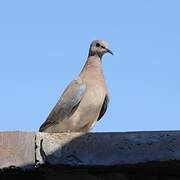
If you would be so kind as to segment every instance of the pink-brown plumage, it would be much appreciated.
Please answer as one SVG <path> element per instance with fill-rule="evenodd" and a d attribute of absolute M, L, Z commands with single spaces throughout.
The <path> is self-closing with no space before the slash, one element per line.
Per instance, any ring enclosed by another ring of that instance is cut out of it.
<path fill-rule="evenodd" d="M 104 114 L 107 108 L 108 100 L 108 93 L 104 77 L 102 65 L 102 56 L 107 52 L 112 53 L 107 47 L 107 43 L 102 40 L 96 40 L 91 43 L 87 60 L 82 70 L 77 79 L 71 82 L 69 86 L 68 86 L 59 100 L 49 115 L 46 121 L 40 126 L 40 131 L 47 132 L 64 132 L 68 131 L 73 132 L 88 132 L 95 124 Z"/>

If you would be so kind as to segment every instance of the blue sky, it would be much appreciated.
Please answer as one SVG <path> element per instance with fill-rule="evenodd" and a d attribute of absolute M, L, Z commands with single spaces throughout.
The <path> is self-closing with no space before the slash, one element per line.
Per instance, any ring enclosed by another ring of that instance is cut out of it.
<path fill-rule="evenodd" d="M 37 131 L 40 125 L 46 118 L 61 94 L 70 81 L 78 75 L 86 59 L 90 42 L 95 39 L 104 39 L 109 42 L 109 46 L 114 53 L 114 56 L 106 55 L 103 60 L 104 71 L 110 95 L 110 102 L 108 110 L 104 117 L 99 121 L 93 131 L 120 131 L 175 130 L 180 129 L 180 1 L 159 0 L 143 1 L 144 0 L 110 1 L 39 1 L 10 1 L 0 1 L 0 101 L 1 131 L 10 130 Z"/>

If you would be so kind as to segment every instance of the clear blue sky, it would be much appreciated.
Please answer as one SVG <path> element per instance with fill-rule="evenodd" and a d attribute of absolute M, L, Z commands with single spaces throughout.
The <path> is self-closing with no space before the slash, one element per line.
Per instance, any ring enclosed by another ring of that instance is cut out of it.
<path fill-rule="evenodd" d="M 109 46 L 114 53 L 115 56 L 105 55 L 103 63 L 106 79 L 110 94 L 110 102 L 108 110 L 104 117 L 98 123 L 92 131 L 115 131 L 158 130 L 171 130 L 180 129 L 180 1 L 176 0 L 172 1 L 168 0 L 155 0 L 147 1 L 141 0 L 113 1 L 100 1 L 94 0 L 88 1 L 37 1 L 33 0 L 29 1 L 0 1 L 0 111 L 0 131 L 11 130 L 16 130 L 37 131 L 42 122 L 44 121 L 66 86 L 72 79 L 78 75 L 86 59 L 90 42 L 95 39 L 104 39 L 109 42 Z"/>

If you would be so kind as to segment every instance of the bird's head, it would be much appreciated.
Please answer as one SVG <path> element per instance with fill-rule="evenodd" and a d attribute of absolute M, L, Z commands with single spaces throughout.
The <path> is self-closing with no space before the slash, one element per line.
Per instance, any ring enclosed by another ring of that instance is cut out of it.
<path fill-rule="evenodd" d="M 109 49 L 108 50 L 107 43 L 107 42 L 103 40 L 95 40 L 91 43 L 89 51 L 89 56 L 99 56 L 101 58 L 105 53 L 109 53 L 113 55 L 112 51 Z"/>

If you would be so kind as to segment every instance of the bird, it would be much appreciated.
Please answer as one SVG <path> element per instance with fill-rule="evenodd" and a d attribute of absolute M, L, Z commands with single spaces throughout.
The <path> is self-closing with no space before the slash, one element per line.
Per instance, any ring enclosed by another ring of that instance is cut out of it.
<path fill-rule="evenodd" d="M 106 84 L 103 71 L 102 62 L 102 58 L 104 54 L 109 53 L 113 55 L 113 53 L 108 47 L 108 43 L 104 40 L 94 40 L 90 45 L 88 57 L 78 77 L 73 80 L 67 87 L 58 101 L 48 116 L 45 122 L 40 126 L 39 131 L 42 132 L 52 133 L 69 132 L 88 132 L 95 126 L 96 122 L 102 118 L 106 111 L 108 106 L 109 100 L 108 90 Z"/>

